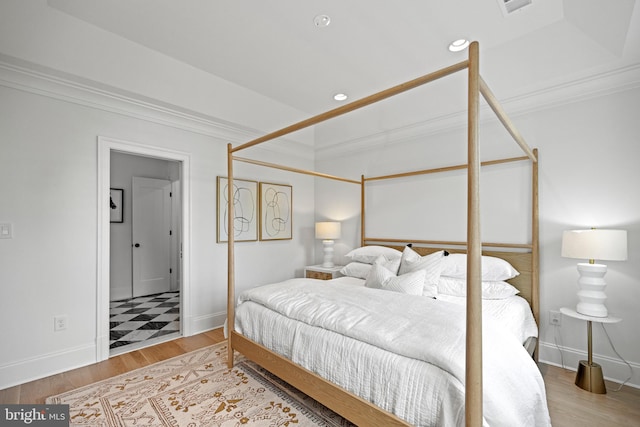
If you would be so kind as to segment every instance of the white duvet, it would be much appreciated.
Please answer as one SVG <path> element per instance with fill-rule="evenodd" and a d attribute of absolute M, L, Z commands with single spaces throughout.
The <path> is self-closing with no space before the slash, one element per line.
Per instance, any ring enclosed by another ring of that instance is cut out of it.
<path fill-rule="evenodd" d="M 264 345 L 350 391 L 415 425 L 436 426 L 464 426 L 465 339 L 465 314 L 463 305 L 387 291 L 312 279 L 292 279 L 284 282 L 254 288 L 241 294 L 236 315 L 236 331 Z M 543 381 L 536 365 L 517 338 L 490 318 L 483 320 L 483 411 L 486 426 L 550 426 Z"/>

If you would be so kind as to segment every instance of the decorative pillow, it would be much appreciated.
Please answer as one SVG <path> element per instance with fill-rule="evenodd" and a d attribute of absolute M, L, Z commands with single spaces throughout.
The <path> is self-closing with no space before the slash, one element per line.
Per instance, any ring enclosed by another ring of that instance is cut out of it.
<path fill-rule="evenodd" d="M 379 264 L 374 264 L 365 282 L 365 286 L 371 288 L 381 289 L 403 293 L 414 295 L 422 295 L 425 271 L 421 270 L 403 275 L 397 276 L 386 268 Z"/>
<path fill-rule="evenodd" d="M 439 251 L 425 256 L 421 256 L 410 247 L 406 246 L 402 254 L 400 266 L 398 273 L 400 275 L 420 270 L 425 270 L 425 281 L 423 295 L 430 296 L 437 296 L 437 285 L 442 266 L 442 261 L 444 257 L 444 251 Z"/>
<path fill-rule="evenodd" d="M 358 262 L 350 262 L 339 271 L 345 276 L 358 278 L 362 279 L 366 279 L 366 278 L 370 271 L 372 266 L 373 265 L 369 264 Z"/>
<path fill-rule="evenodd" d="M 397 275 L 400 266 L 401 258 L 396 258 L 392 260 L 387 260 L 384 256 L 380 255 L 374 262 L 373 265 L 380 265 L 386 268 L 390 271 L 395 275 Z"/>
<path fill-rule="evenodd" d="M 504 299 L 510 297 L 519 293 L 519 290 L 508 283 L 503 281 L 482 281 L 482 299 Z M 437 286 L 439 294 L 464 297 L 466 296 L 466 279 L 453 278 L 444 276 L 441 276 Z"/>
<path fill-rule="evenodd" d="M 504 281 L 515 277 L 520 274 L 510 263 L 500 258 L 488 256 L 482 256 L 481 261 L 482 276 L 481 281 Z M 466 278 L 466 254 L 451 254 L 444 259 L 441 274 L 443 276 L 458 278 L 462 279 Z"/>

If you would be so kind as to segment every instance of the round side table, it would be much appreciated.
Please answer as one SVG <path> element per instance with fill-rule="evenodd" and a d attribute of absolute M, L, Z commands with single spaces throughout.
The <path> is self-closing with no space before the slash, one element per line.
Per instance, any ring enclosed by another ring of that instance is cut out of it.
<path fill-rule="evenodd" d="M 580 360 L 575 382 L 578 387 L 593 393 L 606 394 L 606 388 L 601 366 L 592 360 L 592 322 L 605 323 L 618 323 L 623 319 L 612 317 L 594 317 L 581 314 L 572 309 L 563 307 L 559 311 L 564 315 L 578 319 L 587 321 L 588 360 Z"/>

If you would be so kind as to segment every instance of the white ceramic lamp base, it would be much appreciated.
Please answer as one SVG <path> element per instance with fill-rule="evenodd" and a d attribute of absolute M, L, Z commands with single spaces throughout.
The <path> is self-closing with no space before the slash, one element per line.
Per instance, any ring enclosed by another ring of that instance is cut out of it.
<path fill-rule="evenodd" d="M 594 317 L 608 317 L 608 312 L 604 304 L 607 297 L 604 291 L 606 287 L 606 283 L 604 277 L 607 271 L 607 266 L 602 264 L 579 263 L 577 268 L 580 275 L 578 283 L 580 289 L 577 294 L 579 301 L 575 310 L 581 314 Z"/>
<path fill-rule="evenodd" d="M 334 264 L 332 259 L 333 257 L 334 247 L 333 249 L 334 241 L 332 240 L 323 240 L 324 252 L 324 257 L 322 267 L 329 268 L 334 267 Z"/>

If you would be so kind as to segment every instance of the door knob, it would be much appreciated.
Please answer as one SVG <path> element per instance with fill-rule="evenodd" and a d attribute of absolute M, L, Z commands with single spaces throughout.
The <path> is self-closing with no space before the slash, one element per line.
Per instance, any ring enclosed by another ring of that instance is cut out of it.
<path fill-rule="evenodd" d="M 141 246 L 140 245 L 139 243 L 135 243 L 135 245 L 133 245 L 137 248 Z"/>

